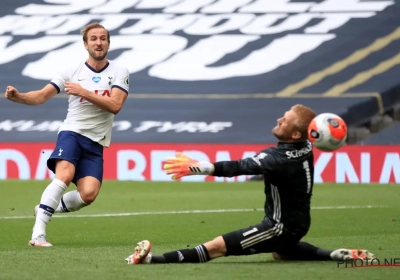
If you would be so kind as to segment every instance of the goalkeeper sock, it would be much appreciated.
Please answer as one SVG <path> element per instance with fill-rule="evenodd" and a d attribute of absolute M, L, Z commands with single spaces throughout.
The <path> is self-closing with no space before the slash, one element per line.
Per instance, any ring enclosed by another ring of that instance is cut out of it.
<path fill-rule="evenodd" d="M 208 251 L 204 245 L 199 245 L 192 249 L 185 249 L 169 252 L 162 255 L 153 255 L 150 263 L 204 263 L 210 261 L 210 257 L 209 256 Z"/>
<path fill-rule="evenodd" d="M 295 247 L 293 251 L 290 252 L 290 254 L 289 258 L 292 260 L 314 261 L 332 260 L 330 254 L 334 251 L 330 251 L 317 247 L 306 242 L 299 242 Z"/>

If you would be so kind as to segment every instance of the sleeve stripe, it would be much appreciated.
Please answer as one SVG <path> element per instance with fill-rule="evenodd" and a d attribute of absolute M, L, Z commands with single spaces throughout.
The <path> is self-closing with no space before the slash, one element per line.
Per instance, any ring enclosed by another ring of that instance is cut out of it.
<path fill-rule="evenodd" d="M 58 85 L 53 82 L 50 82 L 50 84 L 54 86 L 56 88 L 57 92 L 57 94 L 60 93 L 60 89 Z"/>
<path fill-rule="evenodd" d="M 128 94 L 128 91 L 124 88 L 117 85 L 113 85 L 112 88 L 117 88 L 123 91 L 127 94 Z"/>

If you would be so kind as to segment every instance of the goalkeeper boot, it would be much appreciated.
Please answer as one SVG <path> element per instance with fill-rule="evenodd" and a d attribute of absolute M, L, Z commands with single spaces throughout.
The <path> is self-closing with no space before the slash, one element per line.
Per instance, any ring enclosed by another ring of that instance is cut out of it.
<path fill-rule="evenodd" d="M 138 242 L 136 247 L 135 248 L 135 253 L 131 255 L 127 258 L 125 259 L 128 265 L 129 264 L 150 264 L 152 256 L 151 251 L 152 246 L 150 242 L 151 241 L 145 240 Z"/>
<path fill-rule="evenodd" d="M 340 261 L 355 260 L 359 259 L 364 261 L 365 260 L 370 260 L 375 258 L 375 255 L 364 249 L 337 249 L 330 254 L 331 258 L 336 261 Z"/>

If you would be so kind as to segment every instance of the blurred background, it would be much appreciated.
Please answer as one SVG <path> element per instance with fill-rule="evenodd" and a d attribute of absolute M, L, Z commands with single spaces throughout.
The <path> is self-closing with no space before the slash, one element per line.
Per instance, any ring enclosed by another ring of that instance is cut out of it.
<path fill-rule="evenodd" d="M 22 92 L 39 89 L 48 83 L 58 70 L 73 62 L 83 60 L 87 57 L 79 30 L 87 24 L 100 21 L 111 33 L 110 59 L 125 64 L 130 70 L 130 93 L 125 106 L 115 119 L 111 146 L 105 152 L 105 179 L 152 181 L 171 180 L 162 173 L 162 161 L 179 149 L 198 159 L 211 161 L 237 159 L 249 156 L 276 143 L 271 131 L 279 117 L 292 106 L 299 103 L 312 107 L 317 113 L 330 112 L 340 115 L 349 126 L 348 144 L 335 153 L 316 153 L 316 182 L 385 183 L 400 183 L 400 1 L 325 0 L 106 0 L 3 0 L 0 15 L 0 85 L 2 89 L 11 84 Z M 0 101 L 0 179 L 45 179 L 54 176 L 47 170 L 46 161 L 54 146 L 59 125 L 65 118 L 68 104 L 65 92 L 40 106 L 25 106 L 8 102 L 2 94 Z M 184 180 L 244 181 L 255 178 L 247 176 L 226 179 L 195 176 Z"/>

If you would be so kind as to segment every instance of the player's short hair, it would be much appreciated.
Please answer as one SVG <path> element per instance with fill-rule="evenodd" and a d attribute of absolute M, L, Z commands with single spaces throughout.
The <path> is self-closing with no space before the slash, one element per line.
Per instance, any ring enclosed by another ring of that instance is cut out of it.
<path fill-rule="evenodd" d="M 101 28 L 107 31 L 107 39 L 109 43 L 110 41 L 110 34 L 108 30 L 102 25 L 99 23 L 95 22 L 87 25 L 82 29 L 81 33 L 83 37 L 83 41 L 87 43 L 87 36 L 88 32 L 92 29 L 99 28 Z"/>
<path fill-rule="evenodd" d="M 301 138 L 298 140 L 307 140 L 308 136 L 308 127 L 312 120 L 315 118 L 316 114 L 311 108 L 305 106 L 300 104 L 295 104 L 291 109 L 296 113 L 298 117 L 295 123 L 295 127 L 298 129 L 301 134 Z"/>

